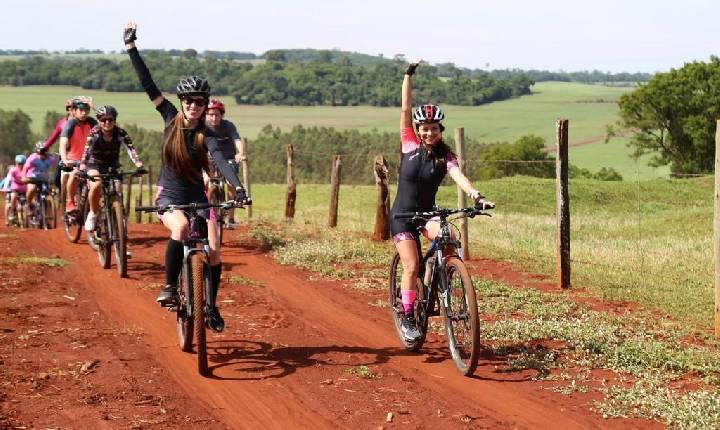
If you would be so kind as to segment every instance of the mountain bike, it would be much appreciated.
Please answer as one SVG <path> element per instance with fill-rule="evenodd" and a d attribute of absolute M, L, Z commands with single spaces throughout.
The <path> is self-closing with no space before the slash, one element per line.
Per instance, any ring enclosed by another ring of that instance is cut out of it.
<path fill-rule="evenodd" d="M 100 209 L 96 215 L 95 229 L 87 232 L 88 236 L 88 241 L 92 248 L 96 250 L 101 266 L 105 269 L 109 269 L 111 264 L 111 248 L 115 249 L 115 258 L 118 274 L 123 278 L 127 278 L 127 241 L 128 237 L 127 220 L 123 204 L 122 193 L 122 176 L 138 176 L 148 172 L 142 168 L 134 171 L 122 172 L 114 168 L 109 168 L 107 173 L 100 173 L 99 175 L 89 176 L 85 173 L 81 174 L 81 178 L 91 181 L 102 181 L 102 197 Z"/>
<path fill-rule="evenodd" d="M 226 200 L 225 183 L 225 179 L 221 176 L 219 174 L 216 168 L 212 166 L 207 186 L 208 190 L 207 191 L 209 202 L 213 204 L 219 204 Z M 220 208 L 216 213 L 216 219 L 219 235 L 220 243 L 222 243 L 224 229 L 229 220 L 229 213 L 227 209 Z M 233 160 L 227 160 L 234 168 L 238 164 Z"/>
<path fill-rule="evenodd" d="M 407 350 L 418 351 L 424 343 L 427 336 L 429 317 L 442 315 L 451 356 L 456 367 L 465 376 L 471 375 L 477 366 L 480 350 L 479 318 L 476 295 L 471 278 L 465 266 L 458 232 L 455 239 L 450 229 L 455 226 L 449 221 L 462 217 L 472 218 L 478 215 L 492 216 L 484 210 L 491 207 L 470 207 L 459 209 L 447 209 L 435 207 L 432 211 L 393 214 L 393 218 L 410 218 L 415 224 L 422 225 L 433 218 L 441 224 L 439 232 L 423 256 L 418 232 L 416 239 L 420 268 L 417 280 L 417 296 L 415 304 L 415 315 L 421 337 L 415 341 L 407 341 L 402 334 L 401 329 L 404 313 L 400 290 L 403 269 L 399 255 L 396 251 L 391 263 L 389 278 L 389 296 L 393 321 L 400 341 Z"/>
<path fill-rule="evenodd" d="M 86 180 L 79 177 L 77 184 L 77 190 L 75 200 L 75 209 L 69 212 L 65 211 L 65 203 L 67 199 L 66 194 L 66 184 L 68 179 L 68 175 L 63 175 L 61 180 L 60 205 L 63 214 L 62 218 L 65 234 L 69 241 L 73 243 L 77 243 L 80 237 L 87 214 L 88 210 L 87 200 L 88 190 Z M 75 162 L 60 165 L 60 169 L 65 172 L 69 172 L 73 174 L 74 168 L 79 163 Z"/>
<path fill-rule="evenodd" d="M 37 179 L 29 179 L 27 184 L 35 184 L 37 188 L 34 198 L 34 207 L 31 211 L 29 205 L 24 205 L 25 219 L 26 226 L 42 229 L 54 229 L 57 225 L 55 199 L 47 180 Z"/>
<path fill-rule="evenodd" d="M 206 316 L 208 312 L 206 298 L 211 296 L 211 282 L 210 278 L 208 229 L 206 220 L 198 213 L 203 210 L 212 208 L 217 209 L 228 209 L 235 206 L 235 201 L 228 201 L 220 204 L 204 203 L 194 203 L 182 205 L 171 205 L 160 207 L 136 207 L 135 210 L 141 212 L 156 212 L 160 214 L 177 210 L 182 210 L 189 220 L 189 230 L 188 239 L 183 241 L 184 253 L 183 263 L 178 282 L 178 288 L 179 302 L 168 310 L 176 312 L 176 320 L 177 332 L 180 348 L 184 352 L 191 352 L 194 336 L 197 348 L 198 370 L 201 375 L 207 376 L 209 372 L 207 357 L 206 332 L 207 321 Z"/>
<path fill-rule="evenodd" d="M 25 214 L 23 208 L 26 202 L 26 193 L 18 193 L 17 208 L 11 208 L 10 197 L 9 198 L 10 193 L 8 190 L 5 206 L 5 218 L 8 222 L 8 227 L 26 228 L 25 218 Z"/>

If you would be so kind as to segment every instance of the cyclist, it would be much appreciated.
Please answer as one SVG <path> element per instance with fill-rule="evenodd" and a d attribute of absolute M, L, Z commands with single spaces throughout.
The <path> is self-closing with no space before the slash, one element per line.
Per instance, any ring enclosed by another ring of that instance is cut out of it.
<path fill-rule="evenodd" d="M 124 28 L 123 39 L 132 64 L 144 89 L 164 121 L 164 131 L 161 173 L 158 182 L 159 189 L 155 203 L 160 206 L 208 201 L 204 188 L 202 172 L 209 169 L 208 154 L 212 156 L 220 173 L 232 184 L 236 192 L 235 201 L 241 204 L 251 202 L 232 167 L 226 162 L 218 145 L 217 138 L 205 126 L 206 107 L 210 97 L 210 87 L 207 80 L 194 76 L 181 79 L 177 85 L 177 94 L 180 100 L 181 112 L 162 94 L 153 80 L 135 45 L 137 24 L 129 21 Z M 184 250 L 182 240 L 186 238 L 189 230 L 188 219 L 180 210 L 163 214 L 160 221 L 172 232 L 167 246 L 165 260 L 166 284 L 156 300 L 165 306 L 177 303 L 177 281 L 181 271 Z M 214 331 L 223 331 L 224 322 L 215 304 L 221 275 L 219 232 L 215 222 L 207 222 L 210 251 L 211 292 L 208 298 L 208 324 Z M 209 221 L 214 221 L 214 211 L 210 210 L 203 214 Z"/>
<path fill-rule="evenodd" d="M 414 302 L 416 298 L 416 280 L 419 270 L 419 257 L 416 242 L 416 235 L 418 231 L 431 240 L 439 233 L 439 221 L 431 220 L 422 226 L 418 226 L 408 219 L 393 219 L 392 214 L 405 212 L 432 211 L 439 186 L 447 173 L 477 203 L 486 202 L 485 208 L 491 205 L 473 186 L 461 171 L 456 156 L 442 138 L 444 114 L 438 105 L 424 104 L 412 111 L 412 76 L 420 62 L 415 62 L 407 67 L 403 80 L 402 89 L 400 126 L 401 156 L 397 192 L 391 212 L 391 233 L 403 267 L 403 274 L 401 284 L 401 297 L 405 315 L 401 329 L 404 337 L 409 341 L 417 340 L 421 335 L 414 316 Z"/>
<path fill-rule="evenodd" d="M 143 165 L 134 147 L 131 139 L 125 130 L 116 125 L 118 111 L 112 106 L 106 105 L 98 108 L 95 113 L 99 125 L 93 128 L 87 138 L 84 155 L 79 166 L 79 170 L 86 173 L 90 176 L 96 176 L 102 173 L 107 173 L 110 168 L 119 169 L 120 146 L 125 144 L 128 155 L 137 169 L 140 169 Z M 88 185 L 89 189 L 88 199 L 89 205 L 89 211 L 84 226 L 87 231 L 95 230 L 95 220 L 99 210 L 102 185 L 101 181 L 90 181 Z"/>
<path fill-rule="evenodd" d="M 60 154 L 63 164 L 67 165 L 72 164 L 77 164 L 83 156 L 86 140 L 91 130 L 97 123 L 94 118 L 88 116 L 92 103 L 92 99 L 85 97 L 74 97 L 71 101 L 71 116 L 63 127 L 60 139 Z M 77 177 L 73 174 L 68 176 L 66 187 L 66 211 L 69 212 L 75 210 L 75 202 Z"/>
<path fill-rule="evenodd" d="M 70 111 L 72 104 L 72 99 L 67 99 L 65 102 L 65 107 L 66 115 L 58 120 L 54 129 L 50 136 L 46 139 L 44 147 L 47 151 L 58 140 L 61 134 L 63 127 L 68 120 L 72 116 Z M 57 188 L 59 188 L 61 184 L 60 178 L 61 176 L 61 170 L 57 168 L 55 177 L 54 182 Z"/>
<path fill-rule="evenodd" d="M 49 181 L 49 170 L 51 166 L 57 164 L 57 160 L 55 156 L 49 156 L 46 147 L 46 142 L 41 140 L 37 142 L 35 147 L 36 151 L 27 158 L 22 171 L 23 181 L 27 182 L 28 179 L 33 179 L 45 181 Z M 27 186 L 27 200 L 26 205 L 27 209 L 26 214 L 31 213 L 36 209 L 34 199 L 35 194 L 38 190 L 38 184 L 29 183 Z"/>
<path fill-rule="evenodd" d="M 206 118 L 206 126 L 216 135 L 224 159 L 235 162 L 230 164 L 234 167 L 236 175 L 239 171 L 239 163 L 247 159 L 246 155 L 245 146 L 237 131 L 236 126 L 228 120 L 224 119 L 225 111 L 225 106 L 220 100 L 214 99 L 208 103 Z M 229 219 L 226 228 L 233 229 L 235 222 L 234 216 L 235 210 L 234 208 L 229 210 Z M 234 189 L 230 186 L 229 191 L 230 197 L 234 198 Z M 205 179 L 206 185 L 208 177 Z"/>
<path fill-rule="evenodd" d="M 5 181 L 4 188 L 6 195 L 10 197 L 6 202 L 6 213 L 6 227 L 14 221 L 17 214 L 17 208 L 20 194 L 25 194 L 27 190 L 27 186 L 22 178 L 22 170 L 26 160 L 26 156 L 23 154 L 19 154 L 15 156 L 15 165 L 11 168 Z"/>

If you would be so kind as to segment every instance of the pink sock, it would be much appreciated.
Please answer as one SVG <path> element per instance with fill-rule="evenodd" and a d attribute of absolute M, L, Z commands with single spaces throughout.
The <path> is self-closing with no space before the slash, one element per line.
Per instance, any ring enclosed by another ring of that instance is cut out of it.
<path fill-rule="evenodd" d="M 406 314 L 411 313 L 413 309 L 413 305 L 416 298 L 416 290 L 413 289 L 409 290 L 401 290 L 401 298 L 404 310 Z"/>

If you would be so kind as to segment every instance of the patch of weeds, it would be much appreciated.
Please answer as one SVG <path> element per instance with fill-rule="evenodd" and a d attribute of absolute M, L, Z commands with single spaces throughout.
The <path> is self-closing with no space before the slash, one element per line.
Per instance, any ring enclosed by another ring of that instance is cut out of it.
<path fill-rule="evenodd" d="M 262 287 L 265 286 L 261 283 L 257 281 L 251 279 L 236 275 L 231 275 L 229 278 L 229 282 L 234 285 L 240 285 L 258 287 Z"/>
<path fill-rule="evenodd" d="M 378 299 L 375 302 L 369 303 L 369 305 L 374 307 L 381 308 L 389 308 L 390 306 L 389 302 L 388 300 Z"/>
<path fill-rule="evenodd" d="M 22 257 L 14 257 L 6 258 L 5 260 L 10 263 L 17 264 L 36 265 L 40 265 L 50 267 L 62 267 L 66 266 L 71 263 L 60 258 L 54 258 L 31 256 L 24 256 Z"/>
<path fill-rule="evenodd" d="M 17 237 L 17 235 L 15 234 L 0 234 L 0 239 L 16 239 Z"/>
<path fill-rule="evenodd" d="M 542 379 L 548 376 L 551 368 L 555 366 L 555 362 L 557 359 L 557 354 L 553 351 L 548 351 L 543 349 L 532 351 L 525 351 L 509 361 L 507 371 L 509 372 L 525 370 L 535 370 L 539 372 L 535 379 Z"/>
<path fill-rule="evenodd" d="M 575 393 L 587 393 L 589 390 L 587 385 L 583 385 L 579 383 L 574 379 L 571 379 L 570 384 L 553 387 L 550 389 L 554 392 L 566 395 L 569 395 Z"/>
<path fill-rule="evenodd" d="M 374 379 L 378 377 L 367 365 L 361 365 L 356 367 L 352 367 L 345 370 L 346 373 L 354 375 L 360 378 L 367 379 Z"/>
<path fill-rule="evenodd" d="M 720 393 L 716 390 L 699 390 L 687 392 L 682 392 L 667 387 L 662 377 L 647 377 L 639 379 L 632 388 L 614 387 L 602 389 L 606 396 L 604 400 L 595 403 L 596 410 L 606 418 L 625 417 L 635 417 L 660 420 L 670 428 L 685 429 L 720 429 Z"/>
<path fill-rule="evenodd" d="M 259 221 L 251 226 L 249 233 L 251 237 L 259 242 L 261 248 L 265 250 L 272 250 L 285 244 L 285 240 L 279 227 L 266 221 Z"/>

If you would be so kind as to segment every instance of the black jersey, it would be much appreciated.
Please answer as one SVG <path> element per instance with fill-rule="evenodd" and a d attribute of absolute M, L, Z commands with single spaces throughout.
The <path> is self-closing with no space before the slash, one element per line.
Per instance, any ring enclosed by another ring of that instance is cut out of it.
<path fill-rule="evenodd" d="M 134 163 L 139 160 L 131 139 L 125 130 L 119 127 L 115 127 L 110 141 L 106 141 L 102 131 L 99 126 L 95 126 L 88 135 L 83 159 L 83 163 L 93 166 L 104 167 L 113 167 L 117 168 L 119 165 L 120 146 L 125 145 L 129 156 Z"/>

